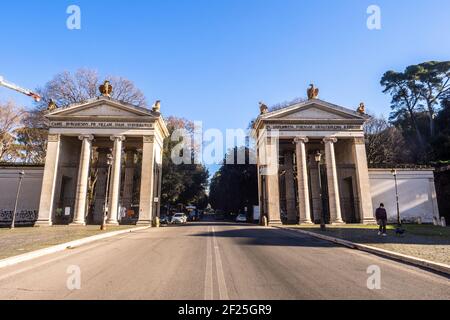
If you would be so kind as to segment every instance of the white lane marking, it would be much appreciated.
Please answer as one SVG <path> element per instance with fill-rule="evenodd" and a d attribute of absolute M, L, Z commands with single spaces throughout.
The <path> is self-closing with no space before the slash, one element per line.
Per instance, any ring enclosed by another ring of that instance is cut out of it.
<path fill-rule="evenodd" d="M 213 300 L 213 265 L 212 246 L 212 242 L 210 237 L 209 236 L 211 227 L 209 226 L 207 231 L 208 235 L 206 238 L 207 243 L 206 246 L 207 246 L 206 251 L 206 268 L 205 277 L 204 298 L 206 300 Z"/>
<path fill-rule="evenodd" d="M 215 229 L 216 228 L 212 227 L 212 232 L 213 238 L 214 248 L 216 263 L 216 268 L 218 281 L 219 293 L 220 300 L 229 300 L 227 288 L 224 274 L 223 269 L 222 262 L 220 254 L 220 250 L 215 235 Z"/>

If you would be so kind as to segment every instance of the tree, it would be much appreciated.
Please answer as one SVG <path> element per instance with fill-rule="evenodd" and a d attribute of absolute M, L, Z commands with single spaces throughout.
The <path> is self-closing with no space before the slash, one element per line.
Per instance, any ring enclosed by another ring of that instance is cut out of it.
<path fill-rule="evenodd" d="M 366 146 L 367 156 L 369 164 L 396 164 L 409 162 L 410 158 L 409 150 L 406 146 L 405 140 L 400 130 L 395 127 L 390 125 L 387 120 L 382 117 L 372 117 L 365 125 Z"/>
<path fill-rule="evenodd" d="M 172 206 L 180 204 L 188 205 L 189 204 L 194 205 L 201 209 L 205 208 L 208 204 L 206 190 L 208 183 L 209 174 L 207 170 L 203 165 L 197 164 L 175 164 L 172 160 L 172 149 L 180 142 L 172 141 L 170 137 L 164 141 L 163 160 L 162 193 L 161 191 L 162 203 L 165 205 Z M 166 121 L 170 136 L 176 129 L 185 129 L 192 138 L 194 130 L 194 123 L 185 119 L 173 117 L 168 117 Z M 192 147 L 192 158 L 198 150 L 194 144 Z"/>
<path fill-rule="evenodd" d="M 389 71 L 384 74 L 381 80 L 381 84 L 384 88 L 383 93 L 391 93 L 392 99 L 391 105 L 392 111 L 390 119 L 393 123 L 398 123 L 408 124 L 409 121 L 417 138 L 417 142 L 422 149 L 422 153 L 426 152 L 427 144 L 424 139 L 423 132 L 420 128 L 418 116 L 425 112 L 428 114 L 428 127 L 426 130 L 431 138 L 435 135 L 435 120 L 443 99 L 450 94 L 450 61 L 439 62 L 435 61 L 431 61 L 415 65 L 408 66 L 404 72 Z"/>
<path fill-rule="evenodd" d="M 20 151 L 17 146 L 16 139 L 16 134 L 18 129 L 21 128 L 22 120 L 26 112 L 22 107 L 18 107 L 14 102 L 10 101 L 6 103 L 0 103 L 0 160 L 7 162 L 15 162 L 20 156 Z"/>
<path fill-rule="evenodd" d="M 406 69 L 406 73 L 411 75 L 415 81 L 415 86 L 419 89 L 419 93 L 422 100 L 423 101 L 429 116 L 429 122 L 430 136 L 433 137 L 435 133 L 435 118 L 441 102 L 441 99 L 450 93 L 450 61 L 439 62 L 437 61 L 431 61 L 415 65 L 410 66 Z"/>
<path fill-rule="evenodd" d="M 449 125 L 450 121 L 450 98 L 443 100 L 442 104 L 442 108 L 437 115 L 436 120 L 436 128 L 437 134 L 433 139 L 431 144 L 433 152 L 433 157 L 435 161 L 440 161 L 445 162 L 450 161 L 450 129 Z"/>
<path fill-rule="evenodd" d="M 210 203 L 213 208 L 217 210 L 221 210 L 227 213 L 241 213 L 246 206 L 249 213 L 252 213 L 253 206 L 258 204 L 258 189 L 257 166 L 252 164 L 226 164 L 224 159 L 224 163 L 219 170 L 214 176 L 211 181 L 210 188 Z M 225 158 L 227 160 L 231 156 L 236 158 L 238 152 L 242 152 L 243 148 L 246 155 L 246 159 L 249 159 L 251 150 L 245 147 L 235 148 L 229 151 Z"/>
<path fill-rule="evenodd" d="M 46 144 L 48 131 L 45 125 L 41 120 L 41 116 L 39 112 L 33 111 L 24 114 L 21 123 L 21 127 L 15 130 L 16 136 L 16 140 L 18 147 L 21 151 L 21 162 L 36 164 L 44 163 L 46 154 Z"/>
<path fill-rule="evenodd" d="M 96 71 L 82 68 L 73 73 L 66 71 L 56 74 L 53 79 L 46 83 L 43 88 L 39 88 L 35 91 L 41 95 L 42 99 L 37 105 L 38 110 L 45 110 L 51 98 L 60 108 L 71 104 L 83 102 L 87 100 L 98 96 L 98 88 L 104 79 L 100 79 Z M 109 80 L 113 88 L 111 96 L 114 99 L 141 107 L 146 107 L 147 105 L 145 97 L 141 91 L 129 80 L 122 77 L 114 76 L 108 76 L 104 78 Z"/>
<path fill-rule="evenodd" d="M 388 93 L 392 95 L 391 106 L 392 111 L 389 119 L 394 122 L 401 118 L 410 121 L 417 138 L 417 142 L 422 149 L 424 146 L 424 140 L 420 129 L 418 123 L 416 115 L 417 112 L 422 110 L 420 103 L 421 96 L 420 91 L 414 80 L 414 76 L 408 70 L 404 72 L 387 71 L 383 76 L 381 80 L 381 84 L 384 88 L 383 93 Z"/>

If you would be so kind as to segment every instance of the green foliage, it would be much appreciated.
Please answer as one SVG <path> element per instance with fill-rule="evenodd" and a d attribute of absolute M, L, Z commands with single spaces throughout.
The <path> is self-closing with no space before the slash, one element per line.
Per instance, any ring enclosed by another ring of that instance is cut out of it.
<path fill-rule="evenodd" d="M 431 61 L 409 66 L 403 72 L 389 71 L 384 74 L 381 80 L 381 84 L 384 88 L 383 92 L 392 95 L 391 106 L 392 111 L 389 119 L 391 123 L 401 131 L 414 163 L 427 163 L 431 161 L 444 160 L 449 158 L 448 148 L 450 141 L 448 130 L 448 119 L 446 102 L 450 94 L 450 61 Z"/>
<path fill-rule="evenodd" d="M 241 213 L 246 206 L 251 210 L 253 206 L 258 204 L 258 193 L 257 170 L 257 166 L 252 164 L 225 164 L 225 160 L 222 166 L 212 179 L 210 187 L 210 203 L 213 208 L 217 210 L 221 210 L 226 213 Z M 229 151 L 229 154 L 234 153 L 235 159 L 238 151 L 246 153 L 246 158 L 249 159 L 250 149 L 242 147 L 239 150 L 237 147 Z M 229 155 L 224 158 L 229 160 Z"/>
<path fill-rule="evenodd" d="M 206 193 L 206 189 L 208 185 L 209 174 L 207 170 L 203 165 L 195 164 L 183 164 L 177 165 L 172 162 L 171 157 L 172 151 L 178 142 L 173 140 L 169 137 L 164 142 L 162 174 L 162 205 L 174 206 L 179 204 L 196 206 L 201 209 L 206 208 L 208 201 Z M 170 135 L 176 130 L 184 128 L 191 134 L 193 134 L 193 123 L 187 120 L 174 117 L 170 117 L 166 120 Z M 197 150 L 193 147 L 193 156 Z"/>

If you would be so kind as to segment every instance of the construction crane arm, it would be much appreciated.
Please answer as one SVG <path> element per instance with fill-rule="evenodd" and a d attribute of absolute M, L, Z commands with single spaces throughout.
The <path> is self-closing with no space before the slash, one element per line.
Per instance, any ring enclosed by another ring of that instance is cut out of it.
<path fill-rule="evenodd" d="M 7 81 L 1 76 L 0 77 L 0 85 L 13 90 L 31 97 L 37 102 L 38 102 L 42 99 L 41 98 L 38 94 L 31 91 L 27 89 L 22 88 L 14 84 Z"/>

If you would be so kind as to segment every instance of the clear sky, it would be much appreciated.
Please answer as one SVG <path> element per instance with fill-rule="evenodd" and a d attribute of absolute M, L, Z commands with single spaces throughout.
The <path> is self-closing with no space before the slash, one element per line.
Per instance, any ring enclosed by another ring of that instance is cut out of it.
<path fill-rule="evenodd" d="M 334 103 L 354 108 L 363 100 L 372 113 L 389 113 L 389 97 L 383 94 L 379 82 L 383 73 L 390 69 L 402 70 L 405 66 L 429 60 L 450 60 L 450 0 L 338 0 L 199 0 L 53 1 L 0 1 L 0 75 L 22 86 L 32 88 L 42 85 L 58 72 L 65 70 L 73 71 L 80 67 L 94 68 L 102 75 L 111 74 L 127 77 L 143 90 L 149 103 L 161 98 L 163 114 L 204 121 L 204 128 L 246 128 L 250 120 L 258 115 L 258 101 L 262 100 L 269 105 L 303 96 L 309 83 L 315 83 L 321 90 L 320 98 Z M 381 8 L 382 30 L 369 30 L 366 25 L 367 9 L 373 3 Z M 70 30 L 66 28 L 67 7 L 74 4 L 81 8 L 81 30 Z M 14 99 L 23 104 L 31 105 L 30 99 L 0 88 L 0 100 Z"/>

